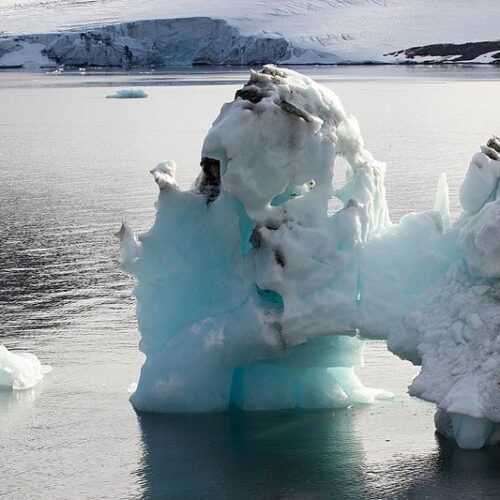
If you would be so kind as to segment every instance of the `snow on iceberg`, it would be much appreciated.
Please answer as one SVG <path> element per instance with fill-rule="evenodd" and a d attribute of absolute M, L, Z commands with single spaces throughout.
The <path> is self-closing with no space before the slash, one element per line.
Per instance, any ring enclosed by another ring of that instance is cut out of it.
<path fill-rule="evenodd" d="M 336 94 L 294 71 L 266 66 L 259 72 L 251 72 L 250 80 L 221 111 L 203 143 L 201 172 L 191 189 L 183 192 L 175 183 L 175 162 L 160 163 L 152 172 L 160 189 L 155 223 L 149 231 L 137 236 L 125 224 L 120 232 L 123 269 L 136 276 L 137 313 L 141 336 L 140 348 L 146 355 L 138 386 L 131 399 L 137 410 L 162 412 L 219 411 L 234 407 L 249 410 L 300 408 L 330 408 L 373 401 L 388 394 L 362 385 L 353 370 L 363 362 L 363 337 L 386 338 L 390 351 L 423 367 L 409 393 L 438 404 L 437 429 L 466 448 L 476 448 L 497 440 L 500 418 L 500 272 L 498 268 L 499 160 L 500 145 L 495 138 L 473 159 L 461 193 L 464 214 L 451 225 L 448 212 L 448 189 L 445 177 L 440 178 L 434 209 L 404 217 L 398 225 L 391 224 L 385 198 L 384 167 L 365 148 L 356 119 L 346 113 Z M 349 165 L 345 186 L 334 192 L 332 183 L 336 156 L 343 157 Z M 331 208 L 334 197 L 344 207 L 334 213 Z"/>
<path fill-rule="evenodd" d="M 48 365 L 42 365 L 35 355 L 28 353 L 21 353 L 17 354 L 10 351 L 2 345 L 0 345 L 0 389 L 6 389 L 19 390 L 28 389 L 34 386 L 41 381 L 44 375 L 50 373 L 53 369 Z"/>
<path fill-rule="evenodd" d="M 140 89 L 118 89 L 115 93 L 107 95 L 106 98 L 126 99 L 143 98 L 147 98 L 148 94 L 144 90 Z"/>

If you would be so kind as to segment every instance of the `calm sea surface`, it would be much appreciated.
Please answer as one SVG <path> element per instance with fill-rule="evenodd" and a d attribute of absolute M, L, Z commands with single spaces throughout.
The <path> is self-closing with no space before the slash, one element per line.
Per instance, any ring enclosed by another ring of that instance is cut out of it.
<path fill-rule="evenodd" d="M 191 416 L 136 415 L 128 401 L 128 386 L 137 380 L 143 357 L 139 352 L 131 279 L 119 271 L 118 242 L 113 236 L 124 219 L 140 231 L 152 225 L 157 188 L 147 171 L 163 159 L 176 159 L 180 184 L 187 187 L 198 173 L 201 142 L 218 110 L 247 78 L 247 70 L 158 74 L 62 74 L 0 73 L 0 342 L 13 349 L 33 352 L 55 369 L 38 387 L 26 392 L 0 392 L 0 496 L 8 499 L 243 498 L 471 498 L 500 498 L 500 449 L 464 452 L 434 436 L 433 405 L 408 397 L 405 388 L 418 369 L 386 352 L 383 342 L 367 344 L 365 367 L 358 371 L 365 384 L 393 391 L 395 399 L 374 405 L 332 412 L 268 413 Z M 441 172 L 448 173 L 453 215 L 458 214 L 457 190 L 471 157 L 493 132 L 500 133 L 500 68 L 442 67 L 355 67 L 347 68 L 308 68 L 302 70 L 336 91 L 349 111 L 359 118 L 367 147 L 377 159 L 387 162 L 387 192 L 393 221 L 408 212 L 432 208 L 435 188 Z M 119 87 L 145 87 L 149 99 L 109 100 L 104 97 Z"/>

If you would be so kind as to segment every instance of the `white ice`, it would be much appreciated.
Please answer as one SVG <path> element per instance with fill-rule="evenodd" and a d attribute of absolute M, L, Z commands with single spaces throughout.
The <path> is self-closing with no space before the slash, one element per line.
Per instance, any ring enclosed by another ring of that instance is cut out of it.
<path fill-rule="evenodd" d="M 464 212 L 456 222 L 449 221 L 447 178 L 440 178 L 434 209 L 406 215 L 397 226 L 389 219 L 384 186 L 385 167 L 366 150 L 356 119 L 346 113 L 336 94 L 294 71 L 267 66 L 260 72 L 252 72 L 248 83 L 236 93 L 235 100 L 223 106 L 203 144 L 200 174 L 191 190 L 183 191 L 175 183 L 175 162 L 161 163 L 151 171 L 160 188 L 155 224 L 148 232 L 137 235 L 125 225 L 121 231 L 123 268 L 137 277 L 137 311 L 145 362 L 132 402 L 138 410 L 163 412 L 222 411 L 232 407 L 253 410 L 296 408 L 329 408 L 371 402 L 387 393 L 364 387 L 354 373 L 363 360 L 363 337 L 387 339 L 389 350 L 423 368 L 410 386 L 411 394 L 438 404 L 437 429 L 465 448 L 477 448 L 497 440 L 500 417 L 500 325 L 499 211 L 500 143 L 494 137 L 473 159 L 460 194 Z M 334 192 L 332 182 L 336 155 L 344 158 L 349 164 L 345 185 Z M 334 199 L 344 208 L 332 213 L 329 209 Z"/>
<path fill-rule="evenodd" d="M 53 369 L 48 365 L 42 365 L 38 358 L 34 355 L 29 353 L 15 353 L 9 350 L 4 346 L 0 344 L 0 389 L 24 390 L 32 387 L 41 381 L 44 375 L 50 373 Z"/>

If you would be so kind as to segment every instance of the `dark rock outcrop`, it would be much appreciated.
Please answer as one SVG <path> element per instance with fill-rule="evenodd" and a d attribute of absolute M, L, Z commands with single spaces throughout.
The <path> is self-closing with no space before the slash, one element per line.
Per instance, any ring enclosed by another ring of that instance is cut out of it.
<path fill-rule="evenodd" d="M 500 64 L 500 40 L 492 41 L 470 42 L 461 44 L 454 44 L 448 43 L 427 45 L 418 47 L 413 47 L 395 52 L 384 54 L 386 56 L 392 56 L 396 58 L 406 58 L 407 62 L 417 62 L 414 58 L 426 58 L 425 63 L 439 63 L 450 62 L 457 63 L 470 62 L 483 55 L 490 54 L 494 63 Z"/>

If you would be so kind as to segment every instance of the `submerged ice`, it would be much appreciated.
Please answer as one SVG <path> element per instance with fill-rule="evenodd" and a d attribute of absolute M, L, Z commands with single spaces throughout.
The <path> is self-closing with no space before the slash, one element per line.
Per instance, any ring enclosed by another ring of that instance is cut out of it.
<path fill-rule="evenodd" d="M 498 442 L 500 411 L 500 142 L 495 137 L 473 158 L 460 194 L 463 213 L 453 224 L 449 223 L 447 178 L 440 178 L 434 209 L 407 215 L 396 226 L 389 219 L 384 186 L 384 164 L 377 162 L 365 148 L 357 121 L 346 113 L 336 94 L 295 72 L 266 65 L 261 72 L 252 72 L 249 82 L 237 92 L 234 101 L 223 106 L 203 144 L 200 174 L 190 190 L 180 190 L 175 181 L 175 163 L 170 160 L 151 170 L 160 189 L 155 223 L 148 232 L 137 235 L 125 224 L 120 231 L 123 268 L 136 276 L 137 315 L 141 334 L 140 348 L 146 355 L 138 386 L 131 399 L 137 410 L 164 412 L 219 411 L 234 407 L 249 410 L 340 407 L 388 396 L 384 391 L 363 387 L 353 370 L 363 362 L 363 337 L 387 339 L 389 350 L 423 367 L 410 386 L 410 394 L 437 403 L 436 428 L 468 449 Z M 335 191 L 332 183 L 335 157 L 343 157 L 349 166 L 344 187 Z M 334 198 L 343 208 L 331 210 Z"/>

